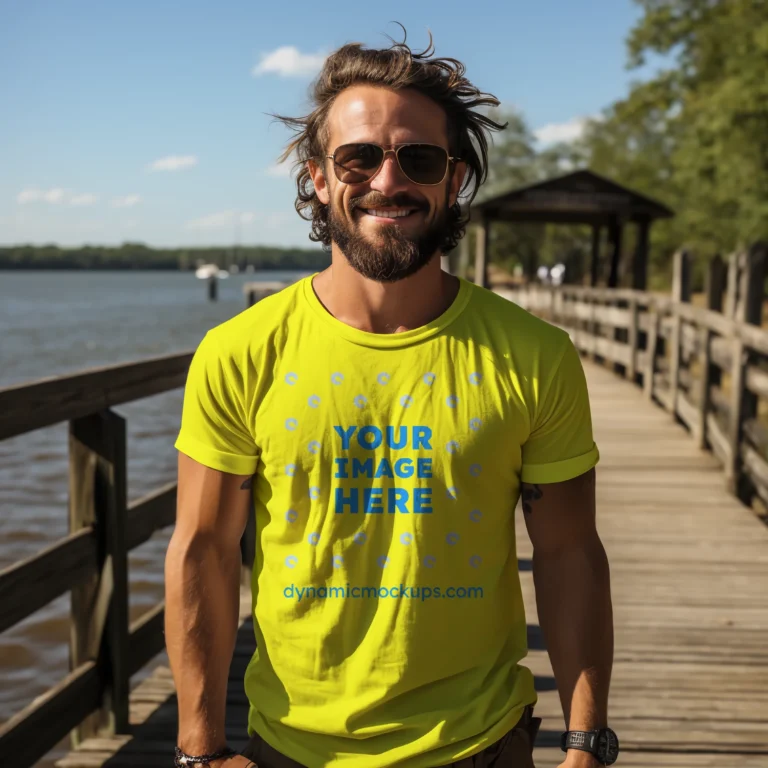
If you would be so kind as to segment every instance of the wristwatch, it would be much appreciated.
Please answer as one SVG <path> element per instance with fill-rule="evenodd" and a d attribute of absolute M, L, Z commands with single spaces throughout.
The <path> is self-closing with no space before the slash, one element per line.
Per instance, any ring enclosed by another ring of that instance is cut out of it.
<path fill-rule="evenodd" d="M 588 752 L 594 755 L 602 765 L 609 766 L 616 762 L 619 752 L 619 741 L 614 731 L 609 728 L 605 728 L 589 731 L 569 731 L 562 734 L 561 741 L 561 750 L 567 752 L 570 748 Z"/>

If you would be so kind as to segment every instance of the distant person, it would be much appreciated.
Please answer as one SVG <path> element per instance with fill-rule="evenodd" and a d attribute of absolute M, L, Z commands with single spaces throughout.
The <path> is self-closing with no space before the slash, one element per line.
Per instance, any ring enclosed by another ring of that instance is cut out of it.
<path fill-rule="evenodd" d="M 520 497 L 534 550 L 533 568 L 539 614 L 570 734 L 563 767 L 597 766 L 615 760 L 614 734 L 606 728 L 613 635 L 608 563 L 595 526 L 595 466 L 598 460 L 583 369 L 568 335 L 493 293 L 441 271 L 441 257 L 465 235 L 458 194 L 475 191 L 487 175 L 487 134 L 504 127 L 475 110 L 499 102 L 470 84 L 459 61 L 432 57 L 432 44 L 421 54 L 401 43 L 380 51 L 347 44 L 328 57 L 314 88 L 314 110 L 303 118 L 280 118 L 297 132 L 285 153 L 299 158 L 297 211 L 312 221 L 312 239 L 330 248 L 333 264 L 208 331 L 189 368 L 179 437 L 178 518 L 166 561 L 166 638 L 180 706 L 176 764 L 271 768 L 483 766 L 530 767 L 539 718 L 534 717 L 534 676 L 522 663 L 529 649 L 516 552 L 514 511 Z M 245 673 L 250 743 L 239 756 L 227 748 L 225 697 L 237 626 L 241 538 L 249 515 L 256 515 L 256 556 L 252 579 L 256 651 Z"/>

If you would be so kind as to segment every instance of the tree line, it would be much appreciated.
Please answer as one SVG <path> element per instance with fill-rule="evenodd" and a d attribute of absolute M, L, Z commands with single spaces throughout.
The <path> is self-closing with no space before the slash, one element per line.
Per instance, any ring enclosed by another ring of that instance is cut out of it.
<path fill-rule="evenodd" d="M 192 270 L 204 263 L 215 263 L 222 269 L 236 264 L 242 271 L 249 265 L 261 270 L 291 270 L 314 271 L 325 268 L 330 262 L 330 255 L 319 248 L 285 248 L 265 246 L 214 247 L 163 249 L 150 247 L 144 244 L 128 242 L 116 247 L 91 245 L 66 249 L 55 245 L 34 246 L 28 245 L 0 247 L 0 269 L 74 269 L 153 270 Z"/>

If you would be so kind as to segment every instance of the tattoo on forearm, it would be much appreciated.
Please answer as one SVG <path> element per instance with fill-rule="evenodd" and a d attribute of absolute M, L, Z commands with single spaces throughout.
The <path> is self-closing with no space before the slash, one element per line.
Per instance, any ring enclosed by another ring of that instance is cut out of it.
<path fill-rule="evenodd" d="M 522 486 L 522 494 L 523 510 L 526 515 L 532 514 L 533 509 L 532 504 L 542 498 L 543 492 L 538 484 L 528 484 L 524 483 Z"/>
<path fill-rule="evenodd" d="M 249 490 L 252 488 L 253 478 L 254 480 L 254 475 L 252 475 L 252 476 L 246 479 L 241 486 L 242 491 L 243 490 Z"/>

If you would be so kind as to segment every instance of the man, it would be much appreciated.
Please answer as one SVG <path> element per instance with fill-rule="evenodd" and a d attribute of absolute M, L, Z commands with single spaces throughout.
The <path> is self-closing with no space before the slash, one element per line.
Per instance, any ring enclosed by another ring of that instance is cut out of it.
<path fill-rule="evenodd" d="M 382 51 L 347 45 L 328 58 L 314 88 L 315 111 L 301 119 L 282 118 L 299 133 L 285 153 L 299 156 L 297 209 L 312 220 L 313 239 L 331 247 L 332 265 L 207 332 L 190 366 L 179 438 L 178 519 L 166 560 L 167 646 L 180 701 L 177 764 L 205 761 L 228 768 L 490 766 L 530 767 L 536 730 L 534 677 L 521 663 L 526 654 L 526 624 L 517 569 L 514 512 L 520 494 L 534 551 L 533 569 L 540 617 L 572 742 L 562 765 L 572 768 L 602 764 L 586 749 L 607 723 L 607 699 L 612 657 L 612 619 L 607 560 L 595 527 L 594 465 L 598 462 L 583 371 L 569 336 L 496 295 L 441 271 L 441 255 L 464 235 L 458 195 L 486 178 L 486 132 L 502 127 L 471 108 L 499 102 L 470 85 L 459 62 L 411 52 L 403 42 Z M 241 756 L 227 753 L 224 725 L 227 677 L 236 632 L 240 541 L 249 514 L 256 517 L 256 558 L 251 585 L 257 649 L 245 675 L 251 741 Z"/>

